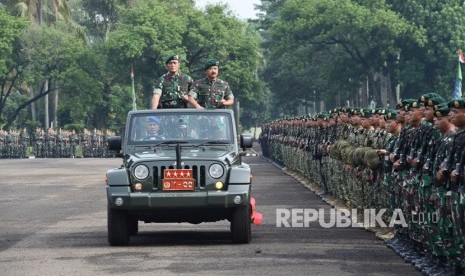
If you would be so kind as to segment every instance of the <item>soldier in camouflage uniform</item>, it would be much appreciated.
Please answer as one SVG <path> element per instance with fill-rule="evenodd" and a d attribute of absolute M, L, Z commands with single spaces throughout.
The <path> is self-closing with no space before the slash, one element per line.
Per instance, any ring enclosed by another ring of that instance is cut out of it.
<path fill-rule="evenodd" d="M 451 157 L 455 140 L 457 134 L 455 125 L 451 124 L 450 125 L 449 120 L 452 124 L 452 114 L 450 112 L 448 117 L 443 116 L 435 118 L 440 120 L 435 124 L 439 125 L 442 137 L 437 146 L 433 167 L 433 171 L 434 177 L 432 182 L 433 194 L 431 199 L 435 204 L 436 208 L 438 232 L 436 239 L 435 249 L 438 253 L 439 256 L 445 256 L 449 259 L 453 259 L 456 257 L 457 253 L 454 247 L 454 236 L 452 232 L 452 219 L 450 213 L 450 208 L 448 200 L 450 184 L 451 163 Z M 437 107 L 436 116 L 441 109 L 443 109 L 442 113 L 446 113 L 444 109 L 439 106 Z"/>
<path fill-rule="evenodd" d="M 463 212 L 463 186 L 462 177 L 460 177 L 462 168 L 462 156 L 465 149 L 465 98 L 449 101 L 448 106 L 450 109 L 450 121 L 454 124 L 457 129 L 456 134 L 452 137 L 453 141 L 450 145 L 448 159 L 448 167 L 450 172 L 446 195 L 447 217 L 446 221 L 448 224 L 446 225 L 448 234 L 451 236 L 451 248 L 447 251 L 449 260 L 457 267 L 463 264 L 464 239 Z M 444 175 L 445 170 L 442 166 L 443 173 Z"/>
<path fill-rule="evenodd" d="M 422 167 L 422 178 L 421 182 L 425 190 L 428 189 L 428 182 L 431 190 L 431 195 L 424 205 L 425 210 L 430 214 L 428 222 L 424 227 L 427 240 L 427 244 L 430 250 L 435 256 L 442 257 L 446 256 L 444 244 L 444 239 L 447 235 L 443 230 L 443 225 L 445 225 L 445 199 L 446 187 L 443 182 L 438 180 L 435 175 L 439 168 L 441 162 L 446 158 L 448 145 L 452 140 L 452 136 L 455 132 L 455 126 L 449 122 L 449 109 L 447 103 L 444 103 L 434 106 L 434 127 L 439 130 L 441 135 L 436 141 L 432 139 L 428 145 L 427 158 Z"/>
<path fill-rule="evenodd" d="M 30 142 L 30 137 L 28 133 L 26 128 L 25 128 L 21 131 L 20 136 L 20 152 L 19 157 L 22 158 L 26 158 L 27 154 L 27 149 Z"/>
<path fill-rule="evenodd" d="M 397 188 L 395 184 L 394 177 L 392 172 L 393 164 L 389 158 L 390 153 L 394 152 L 394 148 L 400 132 L 402 125 L 397 120 L 397 111 L 392 109 L 390 110 L 386 110 L 384 115 L 385 125 L 385 130 L 391 135 L 385 135 L 390 137 L 385 144 L 383 149 L 376 150 L 378 154 L 383 161 L 383 179 L 382 192 L 385 196 L 385 200 L 392 211 L 393 210 L 398 207 L 396 202 Z"/>
<path fill-rule="evenodd" d="M 178 55 L 175 55 L 168 58 L 165 62 L 168 72 L 159 78 L 155 84 L 152 100 L 152 109 L 163 108 L 183 108 L 187 107 L 188 93 L 192 87 L 193 81 L 191 77 L 179 71 L 180 65 L 180 60 Z"/>
<path fill-rule="evenodd" d="M 234 105 L 234 96 L 228 83 L 218 78 L 219 62 L 214 59 L 208 59 L 204 67 L 206 77 L 196 81 L 188 95 L 188 101 L 196 108 L 208 108 L 206 109 L 223 108 Z"/>
<path fill-rule="evenodd" d="M 435 93 L 428 93 L 423 95 L 418 99 L 419 105 L 419 110 L 423 118 L 420 125 L 416 130 L 410 141 L 410 151 L 407 156 L 407 162 L 410 168 L 409 173 L 412 178 L 412 215 L 413 219 L 412 224 L 415 228 L 411 235 L 414 240 L 423 243 L 428 244 L 428 226 L 431 222 L 433 212 L 432 208 L 427 208 L 426 203 L 431 195 L 431 178 L 423 178 L 423 166 L 427 158 L 427 154 L 428 148 L 431 148 L 433 143 L 439 139 L 440 133 L 438 129 L 434 127 L 433 123 L 434 119 L 434 106 L 446 102 L 441 96 Z"/>
<path fill-rule="evenodd" d="M 418 102 L 414 99 L 404 99 L 398 106 L 403 109 L 403 112 L 399 112 L 398 117 L 398 121 L 404 124 L 394 147 L 394 152 L 390 154 L 390 158 L 393 163 L 393 168 L 397 190 L 397 204 L 402 210 L 407 222 L 411 222 L 411 208 L 412 208 L 410 196 L 410 187 L 411 181 L 407 178 L 409 171 L 408 165 L 406 162 L 406 154 L 409 150 L 409 142 L 412 136 L 415 132 L 415 128 L 410 123 L 410 116 L 409 112 L 410 108 L 413 108 L 413 103 L 417 106 L 413 109 L 418 109 Z M 408 229 L 399 228 L 399 232 L 407 232 Z"/>

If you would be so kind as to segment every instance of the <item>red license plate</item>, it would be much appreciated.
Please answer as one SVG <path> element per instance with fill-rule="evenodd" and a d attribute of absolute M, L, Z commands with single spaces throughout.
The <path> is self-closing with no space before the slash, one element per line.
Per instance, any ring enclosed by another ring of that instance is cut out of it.
<path fill-rule="evenodd" d="M 165 169 L 163 175 L 162 186 L 163 190 L 168 191 L 189 191 L 194 190 L 195 184 L 193 177 L 193 173 L 192 169 Z"/>
<path fill-rule="evenodd" d="M 189 179 L 184 178 L 180 179 L 178 178 L 176 179 L 163 179 L 162 182 L 162 186 L 164 191 L 189 191 L 194 190 L 195 183 L 193 178 Z"/>

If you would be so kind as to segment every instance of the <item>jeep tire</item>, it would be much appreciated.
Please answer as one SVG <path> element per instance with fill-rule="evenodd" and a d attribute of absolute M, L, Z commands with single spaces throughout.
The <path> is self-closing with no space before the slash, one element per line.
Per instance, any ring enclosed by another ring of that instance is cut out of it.
<path fill-rule="evenodd" d="M 127 245 L 129 241 L 129 232 L 128 221 L 124 212 L 119 210 L 112 209 L 108 207 L 107 221 L 108 231 L 108 241 L 111 246 L 118 246 Z"/>
<path fill-rule="evenodd" d="M 236 244 L 243 244 L 251 242 L 251 211 L 250 204 L 246 204 L 246 205 L 236 208 L 233 212 L 231 219 L 231 228 L 232 242 Z"/>
<path fill-rule="evenodd" d="M 137 235 L 138 231 L 138 220 L 134 218 L 128 217 L 127 218 L 127 223 L 129 234 L 130 235 L 135 236 L 133 235 Z"/>

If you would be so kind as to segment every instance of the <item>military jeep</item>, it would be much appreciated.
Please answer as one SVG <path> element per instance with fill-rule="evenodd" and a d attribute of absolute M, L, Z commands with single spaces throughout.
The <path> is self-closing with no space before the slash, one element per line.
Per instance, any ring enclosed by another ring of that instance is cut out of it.
<path fill-rule="evenodd" d="M 129 112 L 123 136 L 110 137 L 107 141 L 109 150 L 116 151 L 123 160 L 121 167 L 108 170 L 106 174 L 106 185 L 108 204 L 108 241 L 110 245 L 127 245 L 131 235 L 137 235 L 139 222 L 152 223 L 185 222 L 196 224 L 203 222 L 212 222 L 229 219 L 232 243 L 249 243 L 251 239 L 251 211 L 250 198 L 252 178 L 250 166 L 240 160 L 246 149 L 252 146 L 251 136 L 237 136 L 233 110 L 165 109 L 163 110 L 145 110 Z"/>

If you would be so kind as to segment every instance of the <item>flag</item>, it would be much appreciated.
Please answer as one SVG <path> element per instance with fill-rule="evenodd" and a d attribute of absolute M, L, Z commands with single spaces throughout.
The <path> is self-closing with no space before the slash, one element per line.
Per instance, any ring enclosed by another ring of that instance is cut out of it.
<path fill-rule="evenodd" d="M 460 63 L 465 63 L 465 56 L 464 58 L 463 53 L 461 49 L 459 49 L 458 52 L 459 59 Z"/>
<path fill-rule="evenodd" d="M 464 57 L 461 49 L 459 49 L 458 52 L 458 66 L 455 84 L 453 94 L 453 99 L 457 99 L 461 97 L 462 97 L 462 78 L 461 63 L 465 63 L 465 59 Z"/>
<path fill-rule="evenodd" d="M 131 66 L 131 70 L 130 74 L 132 82 L 132 94 L 133 106 L 133 110 L 137 110 L 136 105 L 135 89 L 134 80 L 134 72 L 132 64 Z"/>

